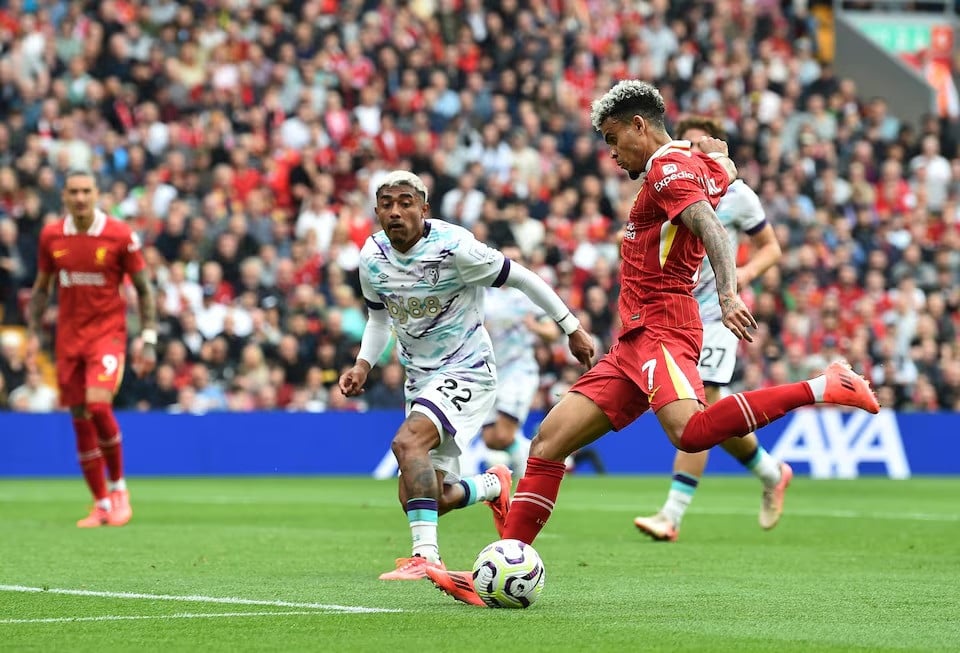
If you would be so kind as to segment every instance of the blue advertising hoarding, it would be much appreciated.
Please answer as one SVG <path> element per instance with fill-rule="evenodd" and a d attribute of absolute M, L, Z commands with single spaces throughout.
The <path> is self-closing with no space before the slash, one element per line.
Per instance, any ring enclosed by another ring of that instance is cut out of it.
<path fill-rule="evenodd" d="M 389 441 L 403 418 L 401 411 L 376 411 L 365 413 L 222 413 L 199 416 L 158 413 L 118 413 L 124 436 L 126 467 L 129 475 L 302 475 L 325 474 L 392 476 L 397 472 Z M 875 416 L 862 412 L 847 413 L 831 408 L 800 410 L 760 430 L 759 439 L 771 453 L 791 463 L 797 472 L 817 478 L 854 478 L 861 475 L 881 475 L 898 479 L 915 475 L 960 475 L 960 413 L 897 413 L 885 410 Z M 66 413 L 36 415 L 1 413 L 0 418 L 0 477 L 69 476 L 78 472 L 71 421 Z M 591 446 L 609 474 L 662 474 L 670 469 L 675 451 L 650 412 L 623 431 L 609 434 Z M 709 473 L 745 473 L 742 467 L 727 454 L 718 452 L 710 458 Z M 476 438 L 462 460 L 464 471 L 472 472 L 483 464 L 483 447 Z M 542 415 L 532 414 L 526 428 L 533 431 Z M 575 473 L 594 473 L 589 465 L 580 465 Z"/>

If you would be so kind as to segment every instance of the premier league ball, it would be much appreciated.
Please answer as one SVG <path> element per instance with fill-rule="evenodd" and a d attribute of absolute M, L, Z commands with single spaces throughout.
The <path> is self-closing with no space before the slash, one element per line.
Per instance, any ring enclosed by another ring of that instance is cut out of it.
<path fill-rule="evenodd" d="M 479 553 L 473 568 L 474 589 L 489 608 L 527 608 L 535 602 L 542 592 L 545 579 L 545 571 L 540 557 L 533 547 L 518 540 L 508 539 L 495 542 L 487 546 Z"/>

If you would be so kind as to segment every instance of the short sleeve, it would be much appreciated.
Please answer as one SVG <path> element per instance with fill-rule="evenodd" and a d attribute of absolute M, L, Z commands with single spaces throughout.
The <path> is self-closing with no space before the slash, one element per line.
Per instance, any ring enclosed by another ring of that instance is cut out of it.
<path fill-rule="evenodd" d="M 385 309 L 385 305 L 382 301 L 369 282 L 368 276 L 362 266 L 360 276 L 360 282 L 361 290 L 366 306 L 372 310 L 381 310 Z"/>
<path fill-rule="evenodd" d="M 138 235 L 131 229 L 127 229 L 124 238 L 122 254 L 122 263 L 124 272 L 132 276 L 145 268 L 146 264 L 142 252 L 142 244 Z"/>
<path fill-rule="evenodd" d="M 470 235 L 462 240 L 454 253 L 455 264 L 462 281 L 469 286 L 488 286 L 499 287 L 503 285 L 509 275 L 510 261 L 501 252 L 478 241 Z"/>
<path fill-rule="evenodd" d="M 38 251 L 38 267 L 39 271 L 45 274 L 51 275 L 55 272 L 53 259 L 50 247 L 50 238 L 48 229 L 44 229 L 41 233 L 39 240 Z"/>
<path fill-rule="evenodd" d="M 766 215 L 759 197 L 751 188 L 742 182 L 730 187 L 734 194 L 728 192 L 728 196 L 735 200 L 735 217 L 739 230 L 749 235 L 757 234 L 766 224 Z"/>

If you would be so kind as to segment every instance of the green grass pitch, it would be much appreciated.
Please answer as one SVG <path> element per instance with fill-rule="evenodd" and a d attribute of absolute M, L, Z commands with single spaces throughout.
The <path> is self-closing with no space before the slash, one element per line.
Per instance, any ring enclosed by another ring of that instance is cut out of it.
<path fill-rule="evenodd" d="M 554 516 L 536 545 L 548 570 L 544 595 L 529 611 L 491 610 L 464 606 L 439 593 L 427 582 L 381 582 L 376 576 L 409 552 L 409 531 L 396 499 L 396 483 L 357 478 L 130 479 L 135 518 L 128 527 L 81 531 L 72 524 L 84 511 L 85 492 L 81 480 L 0 480 L 0 651 L 388 651 L 522 651 L 960 651 L 960 479 L 821 481 L 795 479 L 782 523 L 770 533 L 758 528 L 759 484 L 748 477 L 706 477 L 675 544 L 653 543 L 635 533 L 631 518 L 660 506 L 669 477 L 572 477 L 565 480 Z M 488 509 L 481 505 L 445 516 L 440 522 L 440 546 L 449 568 L 468 568 L 481 547 L 496 539 Z"/>

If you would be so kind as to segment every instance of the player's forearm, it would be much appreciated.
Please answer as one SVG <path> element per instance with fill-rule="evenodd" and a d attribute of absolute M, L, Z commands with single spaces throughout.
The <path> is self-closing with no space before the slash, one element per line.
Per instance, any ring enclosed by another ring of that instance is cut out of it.
<path fill-rule="evenodd" d="M 724 297 L 731 297 L 736 295 L 737 288 L 735 255 L 726 232 L 709 203 L 705 201 L 699 201 L 684 209 L 680 216 L 684 223 L 703 243 L 707 256 L 715 274 L 717 289 L 722 301 Z"/>
<path fill-rule="evenodd" d="M 748 263 L 743 266 L 750 279 L 755 279 L 761 276 L 770 268 L 779 262 L 781 255 L 781 250 L 778 243 L 772 243 L 762 247 L 755 252 Z"/>
<path fill-rule="evenodd" d="M 386 310 L 376 310 L 370 309 L 369 317 L 362 336 L 360 348 L 357 358 L 356 365 L 367 364 L 368 370 L 373 367 L 381 357 L 389 344 L 391 335 L 391 329 Z"/>
<path fill-rule="evenodd" d="M 541 320 L 536 322 L 531 330 L 534 334 L 542 340 L 548 343 L 555 341 L 560 336 L 560 330 L 557 324 L 552 321 Z"/>
<path fill-rule="evenodd" d="M 717 161 L 725 170 L 731 183 L 738 178 L 738 170 L 734 162 L 726 155 L 721 155 L 719 156 L 713 156 Z"/>
<path fill-rule="evenodd" d="M 141 330 L 155 330 L 157 321 L 156 318 L 156 303 L 153 292 L 152 286 L 147 278 L 145 270 L 133 275 L 133 281 L 138 297 L 138 305 Z"/>
<path fill-rule="evenodd" d="M 43 315 L 49 302 L 49 292 L 47 288 L 39 287 L 35 286 L 32 291 L 28 308 L 28 329 L 38 334 L 41 329 L 43 324 Z"/>
<path fill-rule="evenodd" d="M 549 285 L 536 274 L 523 266 L 511 261 L 510 270 L 505 285 L 521 290 L 538 306 L 557 323 L 564 333 L 568 335 L 576 331 L 580 323 L 563 301 Z"/>

